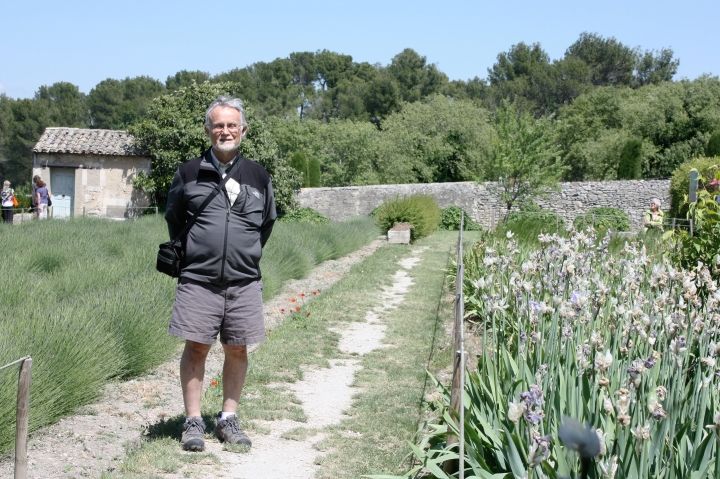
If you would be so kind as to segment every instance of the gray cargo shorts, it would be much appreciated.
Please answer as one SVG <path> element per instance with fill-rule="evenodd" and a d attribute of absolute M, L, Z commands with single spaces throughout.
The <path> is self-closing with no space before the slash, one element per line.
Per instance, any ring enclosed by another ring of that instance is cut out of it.
<path fill-rule="evenodd" d="M 253 280 L 236 285 L 218 286 L 182 279 L 178 285 L 169 328 L 169 333 L 180 338 L 204 344 L 213 344 L 219 335 L 221 343 L 232 345 L 248 345 L 260 343 L 265 339 L 265 332 L 262 295 L 262 280 Z"/>

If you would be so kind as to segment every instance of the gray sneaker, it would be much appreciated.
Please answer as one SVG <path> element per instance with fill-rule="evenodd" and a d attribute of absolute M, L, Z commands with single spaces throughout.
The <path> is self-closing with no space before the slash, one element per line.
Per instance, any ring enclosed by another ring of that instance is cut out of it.
<path fill-rule="evenodd" d="M 182 448 L 187 451 L 204 451 L 204 435 L 206 426 L 201 417 L 187 417 L 183 426 L 181 441 Z"/>
<path fill-rule="evenodd" d="M 250 447 L 252 443 L 248 437 L 240 427 L 237 420 L 237 416 L 233 415 L 224 420 L 220 420 L 220 416 L 219 414 L 215 430 L 215 434 L 221 442 L 225 442 L 229 444 L 238 444 Z"/>

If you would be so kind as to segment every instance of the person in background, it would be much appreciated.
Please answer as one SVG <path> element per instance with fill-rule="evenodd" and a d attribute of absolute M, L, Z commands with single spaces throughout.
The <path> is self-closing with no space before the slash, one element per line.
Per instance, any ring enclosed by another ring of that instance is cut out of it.
<path fill-rule="evenodd" d="M 2 191 L 0 194 L 2 209 L 2 217 L 4 222 L 11 224 L 13 223 L 14 209 L 15 206 L 14 201 L 14 191 L 11 187 L 10 181 L 5 180 L 3 183 Z"/>
<path fill-rule="evenodd" d="M 36 217 L 40 219 L 47 219 L 49 198 L 50 197 L 50 193 L 45 182 L 42 179 L 38 177 L 38 179 L 35 183 L 36 187 L 35 192 Z"/>
<path fill-rule="evenodd" d="M 37 218 L 36 201 L 36 196 L 37 182 L 42 179 L 39 175 L 34 175 L 31 184 L 32 188 L 31 197 L 30 212 Z"/>
<path fill-rule="evenodd" d="M 649 211 L 648 209 L 644 215 L 644 223 L 645 231 L 648 231 L 652 230 L 657 231 L 662 231 L 663 227 L 664 214 L 662 210 L 660 210 L 661 204 L 661 200 L 658 198 L 653 198 L 650 203 Z"/>
<path fill-rule="evenodd" d="M 180 363 L 180 378 L 186 415 L 181 438 L 181 448 L 191 451 L 204 451 L 205 423 L 201 416 L 201 401 L 207 354 L 219 336 L 224 354 L 222 378 L 223 397 L 222 410 L 216 417 L 215 434 L 220 441 L 250 447 L 252 442 L 240 427 L 236 412 L 248 368 L 248 346 L 262 342 L 265 338 L 260 259 L 277 217 L 270 175 L 262 166 L 239 153 L 239 146 L 248 129 L 242 101 L 236 98 L 219 97 L 207 108 L 204 127 L 212 146 L 201 156 L 180 165 L 169 188 L 165 217 L 171 238 L 177 238 L 203 202 L 228 175 L 225 185 L 199 214 L 183 241 L 185 251 L 168 333 L 186 340 Z"/>

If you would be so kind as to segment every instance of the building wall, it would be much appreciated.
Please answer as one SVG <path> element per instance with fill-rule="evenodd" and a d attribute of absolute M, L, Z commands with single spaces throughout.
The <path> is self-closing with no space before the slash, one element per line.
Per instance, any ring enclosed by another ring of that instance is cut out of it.
<path fill-rule="evenodd" d="M 149 157 L 57 154 L 35 153 L 33 163 L 33 175 L 40 175 L 48 185 L 51 192 L 53 192 L 50 173 L 52 168 L 75 168 L 75 185 L 73 211 L 74 216 L 86 215 L 119 218 L 126 217 L 129 207 L 143 207 L 149 204 L 147 197 L 133 188 L 132 180 L 141 171 L 150 172 L 151 162 Z"/>
<path fill-rule="evenodd" d="M 464 209 L 474 220 L 487 227 L 493 227 L 505 214 L 505 207 L 501 202 L 497 183 L 456 182 L 451 183 L 379 185 L 326 188 L 304 188 L 297 195 L 300 206 L 312 208 L 334 220 L 343 220 L 355 216 L 368 214 L 387 199 L 414 194 L 427 194 L 433 196 L 441 207 L 455 205 Z M 663 201 L 663 210 L 669 206 L 669 180 L 630 180 L 626 181 L 576 182 L 561 183 L 559 190 L 542 197 L 537 197 L 533 200 L 542 207 L 556 212 L 567 222 L 571 223 L 576 216 L 594 207 L 613 207 L 621 209 L 628 213 L 633 229 L 641 228 L 643 211 L 647 210 L 651 199 L 657 197 Z"/>

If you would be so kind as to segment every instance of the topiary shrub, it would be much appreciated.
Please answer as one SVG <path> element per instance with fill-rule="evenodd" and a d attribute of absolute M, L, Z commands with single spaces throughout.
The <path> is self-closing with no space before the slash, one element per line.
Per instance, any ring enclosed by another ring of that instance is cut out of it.
<path fill-rule="evenodd" d="M 476 231 L 480 230 L 480 225 L 471 218 L 464 210 L 457 206 L 450 206 L 441 210 L 441 214 L 439 226 L 440 229 L 447 230 L 457 231 L 460 227 L 461 216 L 464 214 L 464 218 L 463 223 L 465 231 Z"/>
<path fill-rule="evenodd" d="M 642 140 L 635 138 L 627 140 L 622 149 L 618 166 L 617 177 L 620 180 L 631 180 L 641 178 L 642 172 Z"/>
<path fill-rule="evenodd" d="M 577 216 L 573 223 L 574 228 L 578 230 L 584 230 L 591 227 L 598 231 L 603 232 L 610 230 L 617 231 L 628 231 L 630 228 L 630 221 L 627 213 L 617 208 L 605 207 L 597 207 L 589 209 L 586 213 Z"/>
<path fill-rule="evenodd" d="M 412 195 L 407 197 L 399 197 L 385 202 L 378 207 L 373 213 L 377 223 L 382 231 L 387 231 L 396 223 L 409 223 L 412 225 L 411 232 L 411 241 L 427 236 L 437 229 L 440 221 L 440 209 L 433 197 L 426 195 Z"/>
<path fill-rule="evenodd" d="M 710 138 L 706 147 L 706 156 L 710 157 L 715 156 L 720 156 L 720 131 L 719 131 L 712 134 Z"/>
<path fill-rule="evenodd" d="M 321 164 L 319 159 L 313 157 L 308 160 L 308 164 L 307 187 L 319 187 L 321 183 Z"/>
<path fill-rule="evenodd" d="M 296 222 L 302 222 L 318 224 L 326 224 L 330 222 L 329 218 L 328 218 L 315 210 L 307 207 L 302 207 L 291 210 L 279 218 L 280 221 L 289 222 L 293 221 Z"/>
<path fill-rule="evenodd" d="M 692 169 L 697 169 L 700 174 L 703 178 L 714 178 L 716 172 L 720 167 L 720 158 L 716 157 L 696 157 L 681 164 L 673 173 L 670 185 L 670 192 L 671 200 L 669 216 L 677 218 L 685 218 L 688 210 L 685 197 L 688 195 L 689 183 L 689 174 Z"/>

